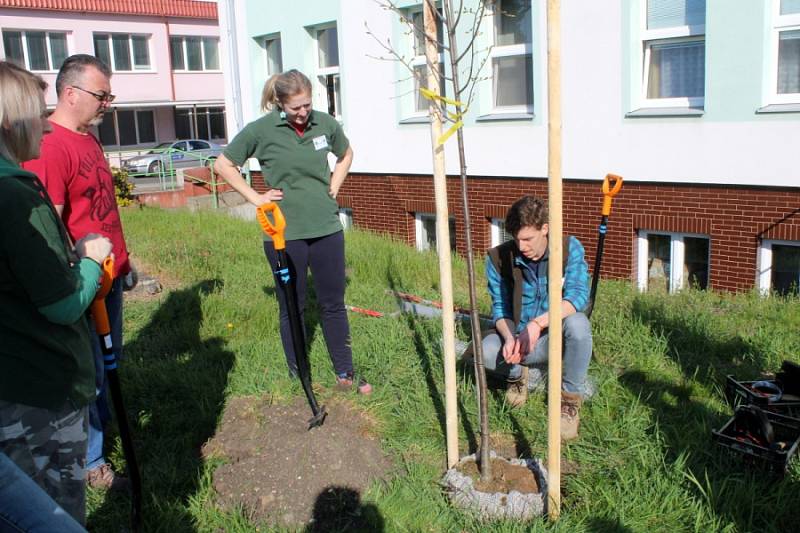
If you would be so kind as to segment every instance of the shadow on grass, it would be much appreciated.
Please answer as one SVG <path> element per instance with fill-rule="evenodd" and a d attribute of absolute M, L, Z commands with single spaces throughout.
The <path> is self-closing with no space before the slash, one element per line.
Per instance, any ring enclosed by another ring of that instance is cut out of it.
<path fill-rule="evenodd" d="M 734 523 L 737 531 L 784 531 L 797 530 L 796 509 L 800 508 L 800 492 L 797 480 L 790 476 L 782 479 L 775 477 L 756 467 L 746 468 L 739 458 L 711 441 L 711 430 L 720 428 L 728 417 L 714 412 L 693 398 L 690 385 L 678 384 L 651 377 L 640 371 L 627 371 L 620 376 L 620 382 L 652 409 L 656 423 L 652 438 L 663 438 L 667 462 L 685 461 L 684 473 L 690 481 L 685 484 L 698 500 L 706 504 L 713 515 Z"/>
<path fill-rule="evenodd" d="M 200 453 L 201 446 L 214 434 L 225 402 L 224 393 L 235 356 L 225 348 L 225 341 L 219 337 L 203 338 L 200 333 L 203 320 L 202 300 L 221 286 L 220 280 L 206 280 L 188 288 L 171 292 L 151 316 L 150 320 L 124 348 L 126 356 L 120 367 L 120 374 L 143 484 L 143 531 L 167 531 L 174 533 L 196 531 L 194 519 L 187 509 L 188 501 L 201 490 L 204 466 Z M 127 496 L 107 494 L 101 506 L 91 513 L 89 524 L 91 531 L 119 531 L 121 525 L 129 524 L 129 504 Z"/>
<path fill-rule="evenodd" d="M 375 505 L 361 503 L 360 496 L 358 492 L 346 487 L 336 486 L 326 487 L 318 496 L 314 504 L 313 515 L 313 523 L 304 529 L 306 533 L 362 532 L 381 533 L 385 530 L 384 519 Z"/>
<path fill-rule="evenodd" d="M 633 533 L 633 530 L 621 523 L 618 519 L 596 518 L 592 518 L 587 525 L 587 531 L 591 533 Z"/>
<path fill-rule="evenodd" d="M 740 336 L 726 339 L 715 339 L 711 330 L 713 318 L 686 312 L 676 316 L 667 306 L 663 298 L 658 300 L 639 295 L 634 299 L 631 312 L 633 319 L 638 320 L 647 325 L 653 332 L 664 336 L 668 343 L 668 355 L 679 365 L 687 378 L 701 380 L 705 385 L 716 386 L 724 386 L 726 374 L 734 374 L 741 379 L 757 379 L 769 363 L 763 353 Z"/>
<path fill-rule="evenodd" d="M 432 364 L 432 356 L 442 354 L 441 349 L 435 350 L 434 354 L 430 351 L 432 347 L 440 347 L 443 341 L 427 331 L 422 322 L 431 319 L 419 317 L 414 314 L 409 313 L 401 315 L 406 321 L 408 327 L 411 332 L 416 353 L 418 354 L 429 396 L 437 416 L 443 437 L 447 434 L 446 425 L 446 411 L 442 399 L 443 395 L 439 392 Z M 460 396 L 457 400 L 457 407 L 466 436 L 470 453 L 477 449 L 478 445 L 474 430 Z M 394 275 L 388 270 L 387 275 L 388 287 L 393 291 L 401 290 L 397 285 Z M 434 317 L 440 321 L 442 319 Z"/>

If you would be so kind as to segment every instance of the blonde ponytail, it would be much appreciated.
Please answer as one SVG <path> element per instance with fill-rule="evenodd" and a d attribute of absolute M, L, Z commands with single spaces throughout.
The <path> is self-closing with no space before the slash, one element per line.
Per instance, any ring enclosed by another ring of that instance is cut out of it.
<path fill-rule="evenodd" d="M 273 75 L 266 81 L 262 92 L 261 103 L 261 108 L 263 112 L 268 112 L 276 107 L 280 108 L 282 102 L 292 96 L 299 94 L 311 94 L 312 88 L 309 78 L 296 69 L 292 69 L 283 73 Z"/>

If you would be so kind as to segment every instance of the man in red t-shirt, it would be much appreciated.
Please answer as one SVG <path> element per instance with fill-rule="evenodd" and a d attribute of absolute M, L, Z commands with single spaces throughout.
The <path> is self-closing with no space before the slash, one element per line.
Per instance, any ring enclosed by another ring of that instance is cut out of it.
<path fill-rule="evenodd" d="M 90 55 L 78 54 L 67 58 L 59 71 L 56 81 L 57 106 L 50 118 L 53 131 L 43 137 L 39 159 L 25 163 L 24 168 L 38 175 L 45 186 L 71 237 L 75 241 L 90 233 L 100 234 L 111 239 L 115 261 L 115 280 L 106 300 L 114 345 L 118 361 L 122 344 L 122 279 L 130 270 L 129 260 L 116 200 L 112 174 L 100 143 L 88 128 L 101 124 L 105 112 L 113 100 L 110 84 L 111 71 L 102 61 Z M 103 427 L 110 419 L 107 399 L 103 358 L 96 335 L 93 335 L 98 399 L 89 408 L 89 438 L 87 460 L 87 481 L 91 486 L 117 489 L 127 486 L 127 479 L 116 475 L 103 456 Z"/>

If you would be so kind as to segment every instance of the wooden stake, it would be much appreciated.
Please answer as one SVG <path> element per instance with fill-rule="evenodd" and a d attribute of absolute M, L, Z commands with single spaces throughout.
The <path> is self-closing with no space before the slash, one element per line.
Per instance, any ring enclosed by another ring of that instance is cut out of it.
<path fill-rule="evenodd" d="M 549 265 L 548 269 L 549 291 L 549 318 L 548 393 L 548 514 L 551 520 L 557 520 L 560 514 L 560 459 L 561 455 L 560 418 L 562 365 L 562 312 L 561 308 L 562 294 L 562 212 L 561 107 L 561 61 L 560 0 L 547 0 L 548 73 L 548 187 L 549 209 Z"/>
<path fill-rule="evenodd" d="M 451 256 L 447 199 L 444 146 L 439 144 L 439 139 L 442 133 L 442 120 L 440 108 L 437 101 L 431 100 L 429 111 L 431 118 L 431 142 L 432 146 L 436 211 L 437 252 L 439 261 L 442 310 L 444 364 L 447 459 L 448 468 L 455 466 L 459 459 L 458 444 L 458 429 L 457 408 L 454 306 L 452 288 Z M 423 16 L 424 30 L 426 34 L 427 86 L 434 94 L 439 95 L 439 58 L 436 14 L 431 0 L 425 0 Z"/>

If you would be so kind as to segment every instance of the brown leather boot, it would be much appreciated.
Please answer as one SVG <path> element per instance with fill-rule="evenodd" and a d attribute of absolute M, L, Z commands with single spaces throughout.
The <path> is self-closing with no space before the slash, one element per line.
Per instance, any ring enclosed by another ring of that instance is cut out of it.
<path fill-rule="evenodd" d="M 576 394 L 563 391 L 561 393 L 561 402 L 560 433 L 562 441 L 568 441 L 576 439 L 578 435 L 579 424 L 580 420 L 579 413 L 582 402 L 582 398 L 580 394 Z"/>
<path fill-rule="evenodd" d="M 512 409 L 524 405 L 527 399 L 528 394 L 528 390 L 527 386 L 528 382 L 528 367 L 523 366 L 520 378 L 508 381 L 505 395 L 506 401 Z"/>

